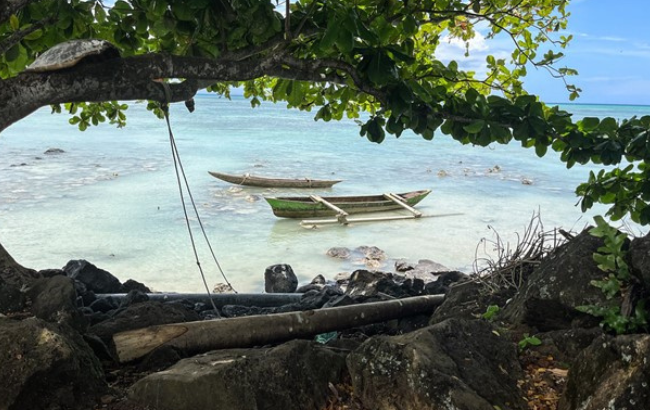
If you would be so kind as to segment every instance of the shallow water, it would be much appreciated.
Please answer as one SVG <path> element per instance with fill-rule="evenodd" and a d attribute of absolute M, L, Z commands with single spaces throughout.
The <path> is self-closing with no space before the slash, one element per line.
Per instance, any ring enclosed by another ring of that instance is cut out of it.
<path fill-rule="evenodd" d="M 539 212 L 545 227 L 578 230 L 592 220 L 576 207 L 575 187 L 587 177 L 589 166 L 566 170 L 553 154 L 539 160 L 533 152 L 513 145 L 484 148 L 461 145 L 440 134 L 430 143 L 410 134 L 375 145 L 360 137 L 355 122 L 314 122 L 312 114 L 286 110 L 282 105 L 267 104 L 253 110 L 241 97 L 230 101 L 211 96 L 198 96 L 195 113 L 189 114 L 182 105 L 172 107 L 171 121 L 177 144 L 204 225 L 219 261 L 232 285 L 240 292 L 261 292 L 265 267 L 277 263 L 290 263 L 302 283 L 321 273 L 327 277 L 364 266 L 361 260 L 335 260 L 325 255 L 330 247 L 378 246 L 392 259 L 432 259 L 452 269 L 471 271 L 480 239 L 493 237 L 492 226 L 506 241 L 515 242 L 517 233 L 523 233 L 533 213 Z M 21 264 L 38 269 L 62 267 L 69 259 L 86 259 L 123 280 L 133 278 L 159 290 L 190 292 L 202 291 L 202 284 L 192 251 L 180 202 L 165 124 L 146 111 L 143 104 L 133 104 L 128 111 L 128 126 L 121 130 L 105 124 L 82 133 L 67 123 L 67 117 L 43 109 L 0 134 L 0 242 Z M 353 195 L 399 192 L 429 188 L 434 192 L 417 207 L 430 218 L 324 227 L 315 230 L 302 228 L 296 220 L 275 219 L 263 195 L 305 195 L 304 191 L 293 189 L 280 190 L 233 186 L 207 175 L 207 170 L 284 177 L 337 178 L 345 181 L 329 189 L 308 191 L 321 195 Z M 613 116 L 617 118 L 650 114 L 650 107 L 574 105 L 565 107 L 577 116 Z M 222 281 L 198 230 L 194 231 L 209 285 Z M 43 154 L 52 146 L 66 151 L 57 155 Z"/>

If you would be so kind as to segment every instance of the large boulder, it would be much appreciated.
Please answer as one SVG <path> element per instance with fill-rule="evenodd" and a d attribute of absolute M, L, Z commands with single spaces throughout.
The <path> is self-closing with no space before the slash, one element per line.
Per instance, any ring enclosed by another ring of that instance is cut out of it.
<path fill-rule="evenodd" d="M 451 409 L 492 410 L 496 408 L 507 409 L 525 409 L 526 405 L 517 386 L 517 380 L 522 378 L 523 374 L 518 362 L 516 348 L 507 338 L 499 336 L 488 321 L 469 321 L 451 319 L 405 335 L 395 336 L 378 336 L 370 338 L 348 356 L 347 363 L 355 393 L 360 399 L 364 407 L 379 410 L 428 410 Z"/>
<path fill-rule="evenodd" d="M 21 288 L 23 286 L 28 286 L 41 277 L 41 275 L 35 270 L 24 267 L 15 261 L 11 255 L 10 255 L 0 243 L 0 278 L 2 278 L 5 283 Z"/>
<path fill-rule="evenodd" d="M 154 407 L 159 410 L 202 410 L 217 409 L 240 410 L 296 410 L 324 408 L 330 391 L 329 384 L 338 384 L 345 369 L 345 352 L 328 348 L 310 341 L 295 340 L 273 348 L 219 350 L 183 360 L 165 371 L 152 374 L 140 380 L 131 388 L 130 398 L 140 405 Z"/>
<path fill-rule="evenodd" d="M 266 268 L 264 275 L 265 283 L 265 291 L 268 293 L 292 293 L 296 291 L 298 284 L 298 280 L 290 265 L 284 264 L 276 264 Z"/>
<path fill-rule="evenodd" d="M 566 390 L 559 404 L 559 410 L 642 409 L 650 409 L 650 360 L 650 334 L 612 337 L 613 336 L 603 336 L 597 339 L 577 357 L 569 372 Z"/>
<path fill-rule="evenodd" d="M 76 301 L 77 295 L 75 289 L 73 280 L 64 276 L 52 276 L 54 277 L 41 279 L 35 282 L 28 292 L 28 294 L 32 301 L 31 312 L 37 317 L 46 321 L 62 323 L 66 323 L 79 331 L 84 331 L 88 325 L 87 321 L 76 307 Z"/>
<path fill-rule="evenodd" d="M 648 235 L 632 240 L 627 254 L 628 264 L 631 273 L 636 276 L 643 285 L 646 291 L 650 292 L 650 232 Z"/>
<path fill-rule="evenodd" d="M 16 321 L 0 318 L 0 395 L 0 409 L 16 410 L 21 409 L 84 409 L 93 408 L 94 397 L 105 388 L 104 376 L 100 363 L 80 335 L 68 326 L 45 322 L 36 318 L 31 318 L 21 321 Z"/>
<path fill-rule="evenodd" d="M 91 263 L 85 260 L 71 260 L 62 268 L 67 276 L 84 284 L 87 290 L 99 294 L 105 294 L 120 293 L 124 292 L 124 288 L 118 279 L 110 273 L 97 267 Z"/>
<path fill-rule="evenodd" d="M 432 325 L 451 318 L 471 320 L 481 318 L 489 306 L 494 305 L 500 308 L 504 306 L 507 300 L 511 298 L 515 292 L 514 289 L 504 289 L 498 292 L 493 292 L 480 282 L 472 281 L 466 281 L 452 286 L 446 295 L 444 301 L 440 306 L 436 308 L 429 322 Z"/>
<path fill-rule="evenodd" d="M 603 244 L 603 240 L 591 235 L 585 230 L 567 243 L 555 249 L 551 255 L 542 261 L 539 267 L 533 272 L 513 299 L 505 308 L 499 318 L 515 324 L 527 325 L 541 332 L 578 327 L 592 327 L 598 325 L 598 319 L 578 311 L 575 307 L 588 305 L 609 306 L 620 305 L 620 298 L 607 299 L 601 290 L 590 283 L 594 280 L 601 280 L 607 275 L 598 268 L 593 256 Z"/>
<path fill-rule="evenodd" d="M 5 282 L 0 275 L 0 314 L 12 313 L 21 311 L 25 308 L 26 298 L 24 294 L 19 287 Z"/>

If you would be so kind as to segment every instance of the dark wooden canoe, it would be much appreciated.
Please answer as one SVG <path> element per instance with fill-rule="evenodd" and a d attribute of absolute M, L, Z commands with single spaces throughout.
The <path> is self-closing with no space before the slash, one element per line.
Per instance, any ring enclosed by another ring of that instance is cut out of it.
<path fill-rule="evenodd" d="M 294 188 L 328 188 L 341 181 L 342 180 L 325 180 L 304 178 L 300 179 L 272 178 L 254 176 L 249 174 L 239 175 L 232 175 L 211 171 L 207 172 L 214 177 L 227 182 L 235 184 L 242 185 L 261 187 Z"/>
<path fill-rule="evenodd" d="M 264 197 L 272 209 L 275 216 L 286 218 L 306 218 L 336 216 L 338 212 L 312 196 L 305 197 Z M 349 214 L 355 214 L 388 211 L 405 208 L 402 205 L 384 195 L 374 195 L 370 196 L 341 196 L 337 197 L 331 196 L 317 197 Z M 412 207 L 424 199 L 431 191 L 429 190 L 422 190 L 399 194 L 391 194 L 396 196 L 406 204 Z"/>

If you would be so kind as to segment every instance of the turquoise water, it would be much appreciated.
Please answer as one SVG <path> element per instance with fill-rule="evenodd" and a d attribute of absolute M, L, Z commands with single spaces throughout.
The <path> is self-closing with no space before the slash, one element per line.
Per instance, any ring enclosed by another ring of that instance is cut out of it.
<path fill-rule="evenodd" d="M 452 269 L 470 272 L 481 238 L 492 238 L 494 228 L 504 239 L 513 243 L 528 224 L 532 214 L 539 211 L 545 227 L 579 230 L 592 220 L 576 207 L 575 187 L 586 178 L 590 168 L 577 166 L 568 171 L 552 154 L 542 159 L 515 145 L 484 148 L 461 145 L 440 134 L 430 143 L 410 134 L 375 145 L 360 137 L 354 121 L 314 122 L 313 114 L 287 110 L 283 105 L 266 104 L 253 110 L 240 96 L 230 100 L 209 96 L 198 96 L 195 113 L 189 114 L 182 105 L 172 106 L 171 117 L 173 131 L 203 223 L 227 277 L 239 292 L 262 291 L 264 267 L 277 263 L 289 263 L 303 283 L 320 273 L 327 277 L 364 266 L 361 260 L 338 260 L 326 256 L 326 251 L 333 246 L 378 246 L 391 258 L 431 259 Z M 124 280 L 132 278 L 159 290 L 189 292 L 202 291 L 202 284 L 191 249 L 176 184 L 166 125 L 146 111 L 143 104 L 133 104 L 128 111 L 128 125 L 121 130 L 105 124 L 82 133 L 68 124 L 66 115 L 51 115 L 47 107 L 0 133 L 0 242 L 23 265 L 37 269 L 62 267 L 69 259 L 86 259 Z M 304 191 L 237 187 L 210 177 L 207 170 L 285 177 L 335 178 L 345 180 L 330 189 L 309 191 L 321 195 L 353 195 L 399 192 L 429 188 L 434 192 L 417 207 L 430 218 L 305 229 L 297 221 L 276 219 L 262 197 L 266 195 L 302 195 Z M 650 107 L 593 105 L 570 105 L 565 107 L 577 117 L 649 115 Z M 223 281 L 200 240 L 199 250 L 209 285 Z M 48 148 L 64 149 L 61 155 L 44 155 Z"/>

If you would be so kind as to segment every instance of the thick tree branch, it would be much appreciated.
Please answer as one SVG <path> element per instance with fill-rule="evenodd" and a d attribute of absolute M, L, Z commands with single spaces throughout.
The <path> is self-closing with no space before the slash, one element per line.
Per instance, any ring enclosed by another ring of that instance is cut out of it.
<path fill-rule="evenodd" d="M 162 87 L 154 80 L 162 78 L 185 79 L 182 83 L 172 84 L 172 103 L 188 100 L 202 87 L 215 82 L 245 81 L 266 76 L 298 80 L 347 84 L 350 78 L 359 89 L 383 101 L 385 97 L 382 92 L 364 83 L 352 66 L 338 61 L 313 60 L 309 61 L 296 59 L 279 51 L 255 58 L 251 57 L 243 61 L 223 59 L 211 59 L 196 57 L 184 57 L 159 54 L 151 54 L 121 59 L 116 59 L 97 64 L 82 65 L 69 69 L 43 73 L 24 73 L 16 77 L 0 82 L 0 112 L 4 113 L 0 121 L 0 131 L 41 107 L 52 104 L 75 102 L 96 102 L 116 100 L 123 101 L 145 99 L 162 101 L 165 97 Z M 337 69 L 348 76 L 337 75 Z"/>

